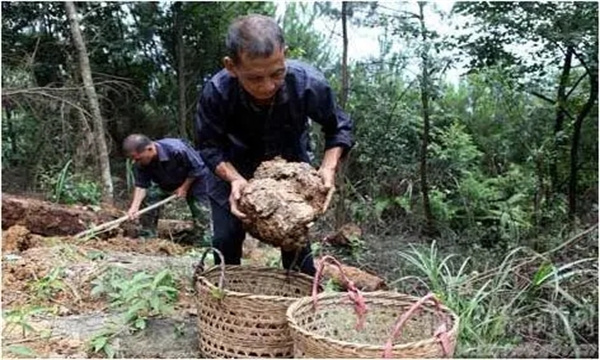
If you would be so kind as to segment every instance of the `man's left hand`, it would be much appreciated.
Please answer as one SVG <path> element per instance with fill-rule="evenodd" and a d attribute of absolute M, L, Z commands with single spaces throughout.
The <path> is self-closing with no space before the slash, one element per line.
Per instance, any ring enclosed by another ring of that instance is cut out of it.
<path fill-rule="evenodd" d="M 182 186 L 181 186 L 175 190 L 174 194 L 181 198 L 185 198 L 187 195 L 188 190 L 186 187 Z"/>
<path fill-rule="evenodd" d="M 318 172 L 321 177 L 323 181 L 324 187 L 328 190 L 334 187 L 335 179 L 335 169 L 331 168 L 320 168 Z"/>
<path fill-rule="evenodd" d="M 323 181 L 324 186 L 328 191 L 327 196 L 325 202 L 323 206 L 322 213 L 326 212 L 328 208 L 335 190 L 335 168 L 323 168 L 323 167 L 319 169 L 319 174 Z"/>

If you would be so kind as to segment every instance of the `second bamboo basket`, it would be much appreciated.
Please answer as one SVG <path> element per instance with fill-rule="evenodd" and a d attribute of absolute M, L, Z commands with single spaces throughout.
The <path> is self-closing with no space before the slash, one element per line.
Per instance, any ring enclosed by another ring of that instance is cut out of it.
<path fill-rule="evenodd" d="M 287 311 L 287 317 L 294 342 L 294 358 L 436 358 L 453 357 L 459 325 L 459 317 L 440 303 L 433 294 L 419 298 L 391 291 L 361 292 L 343 274 L 340 264 L 332 257 L 326 256 L 322 260 L 314 281 L 318 283 L 320 274 L 327 260 L 334 262 L 340 269 L 350 291 L 346 293 L 324 293 L 318 294 L 315 290 L 312 297 L 305 297 L 294 302 Z"/>

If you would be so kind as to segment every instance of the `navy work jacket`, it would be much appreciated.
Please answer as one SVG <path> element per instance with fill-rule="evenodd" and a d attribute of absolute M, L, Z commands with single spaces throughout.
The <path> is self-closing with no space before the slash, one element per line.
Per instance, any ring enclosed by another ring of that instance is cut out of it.
<path fill-rule="evenodd" d="M 325 149 L 340 146 L 346 151 L 353 146 L 352 131 L 352 123 L 348 115 L 343 112 L 336 103 L 333 91 L 322 74 L 312 67 L 299 61 L 287 60 L 286 65 L 286 73 L 284 83 L 278 92 L 272 105 L 264 107 L 255 105 L 248 94 L 234 77 L 224 69 L 213 76 L 204 86 L 199 99 L 194 123 L 196 132 L 196 145 L 209 169 L 214 173 L 216 166 L 223 161 L 230 161 L 242 176 L 249 179 L 261 162 L 279 156 L 289 161 L 310 162 L 309 129 L 309 119 L 320 124 L 325 135 Z M 215 175 L 208 182 L 208 195 L 222 205 L 226 205 L 231 187 Z"/>
<path fill-rule="evenodd" d="M 209 172 L 199 153 L 190 145 L 180 139 L 172 138 L 167 138 L 154 141 L 157 151 L 157 157 L 147 165 L 135 164 L 134 168 L 135 186 L 147 189 L 153 181 L 163 190 L 167 192 L 174 192 L 187 178 L 192 177 L 196 178 L 190 188 L 190 193 L 196 197 L 206 196 L 206 176 Z"/>

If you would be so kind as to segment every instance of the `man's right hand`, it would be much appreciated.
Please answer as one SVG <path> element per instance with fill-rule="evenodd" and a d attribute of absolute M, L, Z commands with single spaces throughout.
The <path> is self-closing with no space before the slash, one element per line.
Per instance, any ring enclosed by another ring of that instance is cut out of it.
<path fill-rule="evenodd" d="M 133 208 L 133 207 L 129 209 L 127 213 L 129 217 L 130 220 L 134 220 L 138 218 L 139 215 L 138 214 L 139 209 L 137 208 Z"/>
<path fill-rule="evenodd" d="M 247 216 L 238 209 L 238 203 L 244 188 L 248 183 L 246 179 L 242 178 L 233 180 L 230 184 L 231 186 L 231 193 L 229 198 L 231 213 L 240 219 L 245 219 Z"/>

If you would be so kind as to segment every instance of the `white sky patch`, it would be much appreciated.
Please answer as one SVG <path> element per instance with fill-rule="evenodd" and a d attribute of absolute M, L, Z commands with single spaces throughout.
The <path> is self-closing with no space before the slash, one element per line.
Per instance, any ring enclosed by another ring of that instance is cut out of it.
<path fill-rule="evenodd" d="M 378 58 L 380 54 L 380 46 L 379 37 L 383 35 L 385 29 L 354 26 L 352 22 L 348 20 L 348 57 L 350 62 L 367 60 L 371 58 Z M 456 15 L 452 21 L 449 16 L 455 1 L 429 1 L 424 10 L 425 22 L 428 29 L 436 32 L 441 36 L 451 35 L 454 31 L 455 23 L 464 22 Z M 342 28 L 341 21 L 335 21 L 323 16 L 316 19 L 313 25 L 316 30 L 326 35 L 326 39 L 331 37 L 331 45 L 334 55 L 341 57 L 342 49 Z M 400 10 L 411 12 L 415 14 L 419 14 L 419 7 L 417 2 L 394 2 L 384 1 L 378 3 L 377 13 L 392 14 Z M 466 70 L 460 64 L 456 67 L 447 69 L 444 78 L 451 83 L 458 84 L 460 74 Z M 419 71 L 419 58 L 415 57 L 414 62 L 408 66 L 407 71 L 411 76 L 415 76 Z M 277 8 L 276 12 L 277 16 L 282 16 L 285 10 L 285 5 L 291 2 L 276 2 Z M 402 50 L 398 41 L 392 48 L 392 52 L 399 52 Z M 332 6 L 341 11 L 341 2 L 333 2 Z"/>

